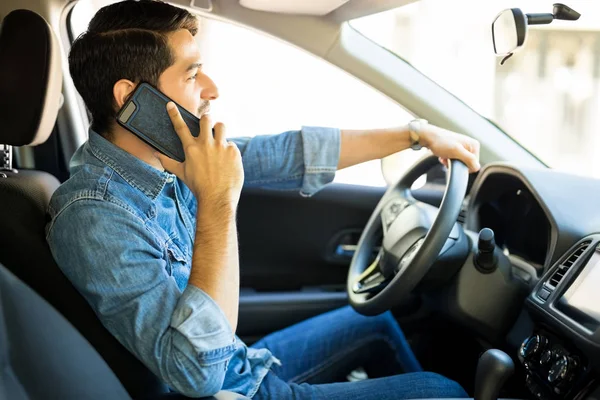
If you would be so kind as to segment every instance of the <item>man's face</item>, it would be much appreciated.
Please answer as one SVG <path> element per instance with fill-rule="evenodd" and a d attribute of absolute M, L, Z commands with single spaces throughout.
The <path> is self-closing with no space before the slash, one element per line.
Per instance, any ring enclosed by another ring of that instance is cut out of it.
<path fill-rule="evenodd" d="M 165 70 L 159 78 L 158 88 L 169 97 L 199 118 L 210 109 L 209 101 L 218 99 L 218 89 L 214 83 L 202 70 L 202 64 L 199 47 L 190 32 L 184 28 L 168 35 L 169 44 L 174 57 L 174 64 Z"/>

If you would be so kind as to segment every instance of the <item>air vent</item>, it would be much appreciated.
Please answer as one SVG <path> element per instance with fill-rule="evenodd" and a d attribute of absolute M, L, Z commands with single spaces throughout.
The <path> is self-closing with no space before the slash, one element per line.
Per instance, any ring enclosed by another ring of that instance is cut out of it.
<path fill-rule="evenodd" d="M 574 251 L 558 268 L 553 274 L 549 280 L 548 285 L 553 288 L 556 288 L 562 279 L 570 268 L 585 251 L 590 245 L 591 241 L 587 241 L 580 244 Z"/>

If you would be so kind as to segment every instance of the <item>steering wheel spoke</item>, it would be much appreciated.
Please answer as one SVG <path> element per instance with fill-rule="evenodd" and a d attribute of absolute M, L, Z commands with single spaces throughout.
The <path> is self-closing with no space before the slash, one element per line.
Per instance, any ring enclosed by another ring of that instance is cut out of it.
<path fill-rule="evenodd" d="M 370 265 L 359 275 L 354 283 L 353 288 L 354 293 L 359 294 L 372 293 L 377 292 L 387 285 L 389 279 L 382 274 L 379 268 L 379 263 L 382 255 L 381 251 L 371 265 Z"/>
<path fill-rule="evenodd" d="M 405 209 L 411 204 L 411 201 L 407 198 L 398 194 L 392 197 L 382 208 L 380 218 L 381 216 L 381 223 L 384 237 L 390 227 L 401 213 Z"/>

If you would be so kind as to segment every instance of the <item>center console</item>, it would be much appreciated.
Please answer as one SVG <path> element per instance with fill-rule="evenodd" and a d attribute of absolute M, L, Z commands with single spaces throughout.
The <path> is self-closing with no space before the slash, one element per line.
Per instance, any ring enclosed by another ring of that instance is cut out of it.
<path fill-rule="evenodd" d="M 569 252 L 551 268 L 537 284 L 527 300 L 527 307 L 535 323 L 536 328 L 532 335 L 524 340 L 519 351 L 519 359 L 526 370 L 526 385 L 535 398 L 544 400 L 567 399 L 574 399 L 579 396 L 595 383 L 596 375 L 594 371 L 600 369 L 600 235 L 594 235 L 586 238 L 571 248 Z"/>
<path fill-rule="evenodd" d="M 561 399 L 574 398 L 586 385 L 589 372 L 587 360 L 580 352 L 573 348 L 557 337 L 549 332 L 540 331 L 524 341 L 519 351 L 519 359 L 527 370 L 526 385 L 529 390 L 537 399 Z"/>

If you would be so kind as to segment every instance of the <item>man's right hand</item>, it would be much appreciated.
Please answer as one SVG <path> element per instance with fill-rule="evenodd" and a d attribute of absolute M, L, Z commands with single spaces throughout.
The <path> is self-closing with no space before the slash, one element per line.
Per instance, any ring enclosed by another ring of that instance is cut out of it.
<path fill-rule="evenodd" d="M 207 115 L 202 116 L 200 123 L 200 132 L 198 137 L 193 137 L 174 103 L 170 102 L 167 105 L 167 110 L 173 125 L 182 143 L 185 155 L 185 161 L 180 163 L 160 153 L 155 153 L 165 169 L 174 174 L 186 184 L 195 195 L 199 202 L 203 204 L 237 206 L 244 180 L 244 174 L 240 152 L 236 145 L 225 140 L 225 126 L 221 123 L 214 124 L 214 138 L 212 132 L 211 118 Z"/>
<path fill-rule="evenodd" d="M 173 125 L 182 143 L 185 154 L 185 161 L 181 163 L 161 154 L 156 154 L 164 168 L 173 173 L 186 184 L 198 199 L 198 208 L 196 220 L 196 232 L 192 257 L 192 265 L 188 283 L 202 290 L 216 302 L 223 311 L 234 333 L 237 327 L 239 294 L 239 264 L 237 234 L 235 219 L 235 209 L 238 204 L 244 177 L 240 151 L 236 145 L 225 140 L 225 128 L 223 124 L 215 124 L 213 138 L 211 118 L 205 114 L 200 121 L 200 132 L 198 137 L 193 137 L 175 105 L 171 101 L 166 107 Z"/>

